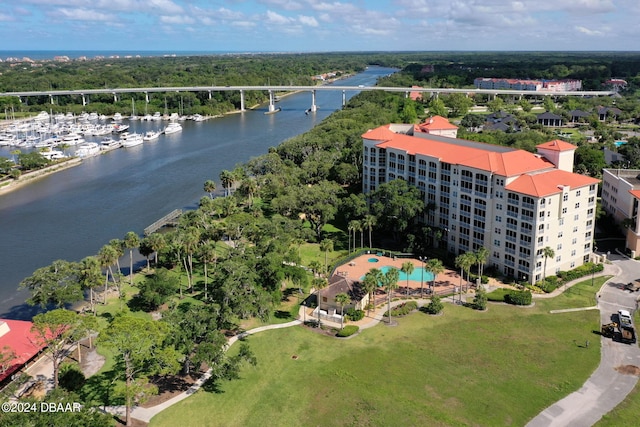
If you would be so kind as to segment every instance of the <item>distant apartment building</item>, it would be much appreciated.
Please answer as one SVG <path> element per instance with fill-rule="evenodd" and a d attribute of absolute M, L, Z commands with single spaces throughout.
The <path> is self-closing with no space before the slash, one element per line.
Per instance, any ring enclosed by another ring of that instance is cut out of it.
<path fill-rule="evenodd" d="M 632 252 L 632 256 L 634 257 L 640 254 L 640 223 L 638 213 L 640 198 L 640 170 L 634 169 L 603 169 L 603 184 L 601 197 L 603 209 L 614 218 L 614 220 L 626 231 L 626 248 Z"/>
<path fill-rule="evenodd" d="M 528 91 L 553 92 L 566 91 L 578 91 L 582 89 L 582 81 L 573 79 L 553 80 L 512 79 L 498 78 L 485 78 L 481 77 L 474 79 L 474 86 L 479 89 L 517 90 Z"/>
<path fill-rule="evenodd" d="M 458 139 L 457 128 L 442 117 L 437 116 L 420 125 L 390 124 L 363 133 L 363 193 L 368 194 L 384 183 L 396 179 L 403 179 L 420 190 L 426 206 L 435 207 L 426 210 L 420 220 L 430 227 L 441 231 L 442 239 L 434 243 L 445 247 L 450 252 L 458 254 L 484 247 L 491 253 L 488 263 L 506 276 L 533 283 L 547 276 L 574 268 L 588 261 L 592 253 L 597 187 L 599 180 L 572 172 L 575 146 L 563 141 L 557 140 L 538 145 L 536 154 L 517 149 Z M 547 259 L 545 274 L 543 250 L 546 246 L 552 248 L 556 256 Z"/>

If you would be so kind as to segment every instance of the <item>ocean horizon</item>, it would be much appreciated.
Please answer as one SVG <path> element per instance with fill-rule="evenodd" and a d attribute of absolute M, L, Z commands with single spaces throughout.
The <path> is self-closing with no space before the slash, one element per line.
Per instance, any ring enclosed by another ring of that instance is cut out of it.
<path fill-rule="evenodd" d="M 8 58 L 16 58 L 21 59 L 26 57 L 35 60 L 47 60 L 59 56 L 66 56 L 72 59 L 84 57 L 91 59 L 98 57 L 118 57 L 122 58 L 127 57 L 153 57 L 176 56 L 203 56 L 228 55 L 257 54 L 286 53 L 284 52 L 268 52 L 230 51 L 201 51 L 157 50 L 0 50 L 0 60 L 4 61 Z"/>

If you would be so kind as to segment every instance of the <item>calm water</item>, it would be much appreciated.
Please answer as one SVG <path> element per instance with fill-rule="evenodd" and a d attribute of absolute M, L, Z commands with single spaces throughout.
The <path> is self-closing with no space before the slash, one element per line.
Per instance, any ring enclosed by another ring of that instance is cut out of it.
<path fill-rule="evenodd" d="M 29 319 L 35 311 L 23 303 L 29 294 L 17 290 L 18 283 L 35 270 L 57 259 L 76 261 L 95 253 L 112 238 L 123 238 L 128 231 L 142 232 L 144 228 L 175 208 L 194 208 L 204 194 L 203 183 L 208 179 L 218 180 L 219 173 L 264 153 L 284 140 L 307 131 L 341 106 L 342 94 L 337 91 L 317 93 L 318 113 L 307 115 L 303 112 L 311 105 L 311 93 L 302 93 L 288 96 L 277 104 L 283 111 L 272 115 L 264 115 L 266 108 L 202 122 L 184 122 L 182 133 L 161 136 L 158 140 L 127 149 L 120 149 L 86 160 L 79 166 L 62 171 L 0 197 L 0 318 Z M 396 70 L 372 67 L 365 72 L 336 84 L 343 85 L 371 85 L 381 76 Z M 132 122 L 130 131 L 140 132 L 165 126 L 164 122 Z M 2 147 L 0 156 L 9 156 L 10 149 Z M 347 98 L 353 96 L 356 92 L 347 92 Z"/>

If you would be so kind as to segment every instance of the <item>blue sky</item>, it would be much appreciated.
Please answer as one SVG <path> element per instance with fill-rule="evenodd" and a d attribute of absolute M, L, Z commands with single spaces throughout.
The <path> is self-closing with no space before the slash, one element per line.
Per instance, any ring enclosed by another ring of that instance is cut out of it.
<path fill-rule="evenodd" d="M 230 0 L 226 1 L 178 0 L 0 0 L 0 38 L 3 42 L 2 50 L 70 50 L 248 51 L 286 52 L 436 50 L 640 50 L 640 0 L 371 0 L 341 1 L 309 0 Z"/>

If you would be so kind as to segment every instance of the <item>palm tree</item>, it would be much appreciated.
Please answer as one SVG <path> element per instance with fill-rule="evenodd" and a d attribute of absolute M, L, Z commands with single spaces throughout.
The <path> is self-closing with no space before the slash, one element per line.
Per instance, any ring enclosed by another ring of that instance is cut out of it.
<path fill-rule="evenodd" d="M 546 281 L 546 268 L 547 258 L 551 257 L 552 259 L 555 255 L 554 251 L 551 247 L 547 246 L 543 249 L 544 262 L 543 273 L 543 281 Z"/>
<path fill-rule="evenodd" d="M 352 238 L 353 244 L 353 249 L 355 253 L 356 243 L 356 231 L 361 227 L 360 225 L 360 221 L 356 220 L 351 220 L 348 225 L 348 230 L 353 233 L 353 240 Z"/>
<path fill-rule="evenodd" d="M 204 191 L 208 193 L 209 193 L 211 199 L 213 199 L 213 193 L 214 193 L 216 189 L 216 185 L 214 181 L 212 180 L 206 180 L 204 184 Z"/>
<path fill-rule="evenodd" d="M 332 252 L 334 248 L 333 240 L 329 239 L 325 239 L 320 242 L 320 250 L 324 252 L 325 254 L 325 272 L 328 276 L 328 252 Z"/>
<path fill-rule="evenodd" d="M 478 274 L 480 278 L 482 277 L 483 273 L 484 264 L 486 263 L 489 257 L 490 253 L 488 249 L 484 247 L 480 247 L 475 251 L 476 262 L 478 265 Z"/>
<path fill-rule="evenodd" d="M 156 267 L 158 263 L 158 252 L 165 248 L 167 244 L 165 239 L 163 235 L 159 233 L 154 233 L 147 237 L 151 248 L 154 252 L 154 259 Z"/>
<path fill-rule="evenodd" d="M 229 196 L 231 187 L 233 185 L 234 179 L 232 171 L 224 170 L 222 171 L 221 171 L 219 176 L 223 188 L 224 188 L 225 192 L 225 196 Z"/>
<path fill-rule="evenodd" d="M 100 249 L 97 256 L 101 267 L 105 269 L 105 283 L 104 300 L 103 302 L 106 306 L 109 273 L 114 279 L 115 284 L 115 279 L 113 274 L 112 267 L 118 257 L 117 251 L 111 245 L 107 244 Z"/>
<path fill-rule="evenodd" d="M 207 268 L 209 263 L 214 262 L 214 264 L 217 258 L 216 247 L 215 242 L 208 242 L 199 247 L 199 256 L 203 263 L 204 267 L 204 301 L 206 302 L 208 299 L 208 272 Z"/>
<path fill-rule="evenodd" d="M 369 295 L 368 314 L 370 313 L 370 309 L 374 304 L 374 298 L 373 294 L 379 285 L 379 277 L 375 274 L 370 271 L 365 274 L 363 281 L 362 279 L 362 284 L 365 292 Z M 381 273 L 381 271 L 376 269 L 371 270 L 376 270 Z"/>
<path fill-rule="evenodd" d="M 79 281 L 82 287 L 89 290 L 90 304 L 91 311 L 96 315 L 95 306 L 95 302 L 93 288 L 99 284 L 102 273 L 100 267 L 100 262 L 96 256 L 89 256 L 84 258 L 83 258 L 79 264 L 78 277 L 79 275 Z"/>
<path fill-rule="evenodd" d="M 373 249 L 372 238 L 372 227 L 376 225 L 377 219 L 374 215 L 366 215 L 362 223 L 363 227 L 368 228 L 369 240 L 369 247 Z"/>
<path fill-rule="evenodd" d="M 121 275 L 121 267 L 119 263 L 119 259 L 124 255 L 123 241 L 119 239 L 111 239 L 108 244 L 114 248 L 117 253 L 117 257 L 115 261 L 117 268 L 118 271 Z"/>
<path fill-rule="evenodd" d="M 395 268 L 391 268 L 385 273 L 384 273 L 382 282 L 388 295 L 388 307 L 389 325 L 391 322 L 391 297 L 393 290 L 398 289 L 399 270 Z"/>
<path fill-rule="evenodd" d="M 187 274 L 190 292 L 193 292 L 193 255 L 197 248 L 197 246 L 200 240 L 200 231 L 195 227 L 190 227 L 182 234 L 183 238 L 182 241 L 183 247 L 185 251 L 186 259 L 184 255 L 182 260 Z"/>
<path fill-rule="evenodd" d="M 406 289 L 406 293 L 408 297 L 409 293 L 409 276 L 414 272 L 415 268 L 412 262 L 408 261 L 407 261 L 403 263 L 401 267 L 401 271 L 406 275 L 406 285 L 407 283 Z"/>
<path fill-rule="evenodd" d="M 322 267 L 320 263 L 318 261 L 314 260 L 309 263 L 309 267 L 312 271 L 314 275 L 314 277 L 318 274 Z"/>
<path fill-rule="evenodd" d="M 441 260 L 434 258 L 427 260 L 426 266 L 427 270 L 431 272 L 433 274 L 434 278 L 433 282 L 432 283 L 436 281 L 437 275 L 445 271 L 444 265 L 443 264 Z M 434 293 L 433 285 L 432 284 L 431 291 L 432 296 Z M 422 289 L 421 291 L 421 298 L 422 296 Z"/>
<path fill-rule="evenodd" d="M 321 308 L 321 290 L 325 288 L 328 284 L 327 280 L 325 278 L 319 277 L 320 278 L 315 278 L 313 281 L 313 285 L 317 290 L 317 298 L 318 320 L 318 327 L 321 327 L 321 316 L 320 312 Z"/>
<path fill-rule="evenodd" d="M 462 294 L 462 283 L 465 269 L 468 272 L 471 267 L 475 262 L 475 254 L 468 252 L 457 256 L 455 262 L 456 267 L 461 268 L 460 289 L 460 301 Z"/>
<path fill-rule="evenodd" d="M 123 241 L 124 247 L 129 248 L 130 266 L 130 285 L 133 286 L 133 249 L 138 248 L 140 244 L 140 240 L 138 235 L 135 232 L 131 231 L 126 233 Z"/>
<path fill-rule="evenodd" d="M 335 296 L 335 302 L 341 306 L 341 329 L 343 329 L 344 315 L 344 306 L 348 304 L 351 300 L 351 299 L 347 293 L 340 293 Z"/>

